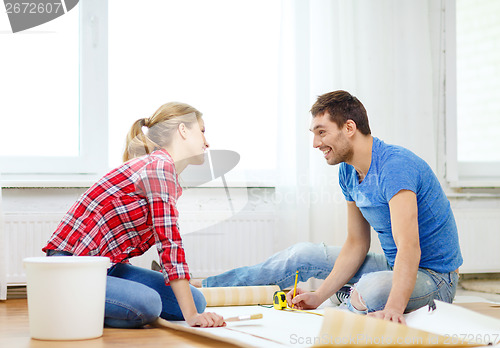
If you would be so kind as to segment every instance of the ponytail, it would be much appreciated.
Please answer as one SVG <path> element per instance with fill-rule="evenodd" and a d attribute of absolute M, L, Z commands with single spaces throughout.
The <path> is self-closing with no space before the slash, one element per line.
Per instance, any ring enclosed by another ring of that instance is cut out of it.
<path fill-rule="evenodd" d="M 186 104 L 177 102 L 171 102 L 161 106 L 150 118 L 143 118 L 135 121 L 126 137 L 126 144 L 123 156 L 123 161 L 125 162 L 131 159 L 145 155 L 162 148 L 169 144 L 172 138 L 173 132 L 178 128 L 179 124 L 183 123 L 190 128 L 202 115 L 198 110 Z"/>
<path fill-rule="evenodd" d="M 151 140 L 144 132 L 144 128 L 148 129 L 146 128 L 147 121 L 144 117 L 134 122 L 128 134 L 127 133 L 126 144 L 127 144 L 123 155 L 123 161 L 125 162 L 133 158 L 148 154 L 156 150 L 160 149 L 160 146 Z"/>

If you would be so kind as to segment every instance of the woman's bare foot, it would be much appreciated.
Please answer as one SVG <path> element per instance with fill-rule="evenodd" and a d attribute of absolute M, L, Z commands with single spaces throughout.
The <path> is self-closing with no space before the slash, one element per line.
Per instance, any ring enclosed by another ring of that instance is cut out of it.
<path fill-rule="evenodd" d="M 202 279 L 190 279 L 190 284 L 195 287 L 198 288 L 202 288 Z"/>

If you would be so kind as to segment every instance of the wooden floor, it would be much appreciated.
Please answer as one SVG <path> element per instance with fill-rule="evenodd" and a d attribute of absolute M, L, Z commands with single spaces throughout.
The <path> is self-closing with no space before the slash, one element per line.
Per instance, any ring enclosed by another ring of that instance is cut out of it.
<path fill-rule="evenodd" d="M 105 328 L 103 336 L 96 339 L 77 341 L 46 341 L 31 339 L 29 333 L 29 327 L 27 299 L 10 299 L 6 301 L 0 301 L 0 347 L 11 348 L 59 348 L 72 347 L 79 348 L 83 347 L 87 348 L 126 347 L 237 347 L 237 346 L 181 332 L 166 328 L 155 328 L 149 327 L 141 329 L 115 329 Z"/>
<path fill-rule="evenodd" d="M 138 347 L 235 347 L 238 346 L 205 338 L 166 328 L 157 328 L 147 327 L 143 329 L 113 329 L 105 328 L 103 336 L 96 339 L 77 341 L 43 341 L 30 338 L 29 331 L 28 311 L 26 298 L 20 299 L 10 299 L 6 301 L 0 301 L 0 348 L 7 348 L 74 348 Z M 495 302 L 500 303 L 500 294 L 489 294 L 467 291 L 459 289 L 456 295 L 467 296 L 479 296 Z M 498 318 L 500 309 L 495 306 L 495 313 L 483 312 L 477 308 L 468 308 Z"/>

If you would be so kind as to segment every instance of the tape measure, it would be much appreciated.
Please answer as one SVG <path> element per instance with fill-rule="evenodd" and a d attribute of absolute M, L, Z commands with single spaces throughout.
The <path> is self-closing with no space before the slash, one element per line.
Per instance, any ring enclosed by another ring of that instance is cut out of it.
<path fill-rule="evenodd" d="M 273 296 L 273 305 L 274 309 L 281 310 L 285 309 L 287 308 L 286 295 L 283 291 L 276 291 Z"/>
<path fill-rule="evenodd" d="M 294 308 L 287 308 L 286 294 L 282 291 L 276 291 L 273 296 L 273 305 L 274 309 L 281 310 L 295 311 L 300 312 L 312 314 L 320 316 L 323 316 L 323 314 L 309 311 L 301 310 Z"/>

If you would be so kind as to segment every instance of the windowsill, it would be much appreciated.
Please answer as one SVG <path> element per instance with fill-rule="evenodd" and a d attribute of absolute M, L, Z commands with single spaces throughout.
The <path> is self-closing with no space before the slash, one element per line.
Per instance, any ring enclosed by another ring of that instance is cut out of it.
<path fill-rule="evenodd" d="M 87 188 L 93 185 L 99 178 L 99 176 L 87 174 L 3 174 L 1 177 L 0 183 L 3 188 Z"/>
<path fill-rule="evenodd" d="M 500 188 L 500 177 L 482 178 L 477 178 L 463 177 L 465 178 L 460 178 L 456 181 L 449 181 L 448 183 L 451 188 Z"/>
<path fill-rule="evenodd" d="M 101 176 L 89 174 L 3 174 L 0 178 L 0 186 L 4 188 L 90 188 Z M 227 188 L 271 188 L 275 187 L 275 184 L 270 182 L 258 182 L 234 181 L 227 182 Z M 222 181 L 218 180 L 214 180 L 212 181 L 196 187 L 205 188 L 223 188 L 225 187 Z M 193 186 L 186 185 L 189 189 Z M 181 178 L 181 186 L 184 186 Z"/>

